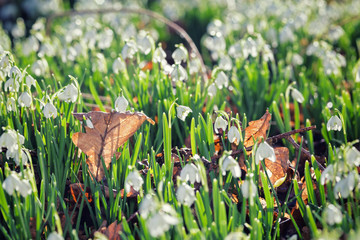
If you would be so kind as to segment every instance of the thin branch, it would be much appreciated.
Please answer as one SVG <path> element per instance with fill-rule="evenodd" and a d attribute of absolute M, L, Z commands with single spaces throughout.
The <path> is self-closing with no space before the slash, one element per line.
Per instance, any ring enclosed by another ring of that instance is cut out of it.
<path fill-rule="evenodd" d="M 161 15 L 155 12 L 140 8 L 136 8 L 116 7 L 109 9 L 97 9 L 79 10 L 75 11 L 75 10 L 61 12 L 51 15 L 47 18 L 46 25 L 46 35 L 50 37 L 50 30 L 52 23 L 54 19 L 59 18 L 70 16 L 83 15 L 99 14 L 114 13 L 134 13 L 140 15 L 146 15 L 161 22 L 162 22 L 175 31 L 186 41 L 191 49 L 196 55 L 199 60 L 201 65 L 202 75 L 204 81 L 208 81 L 206 67 L 204 63 L 203 59 L 198 49 L 193 41 L 186 31 L 182 27 Z"/>

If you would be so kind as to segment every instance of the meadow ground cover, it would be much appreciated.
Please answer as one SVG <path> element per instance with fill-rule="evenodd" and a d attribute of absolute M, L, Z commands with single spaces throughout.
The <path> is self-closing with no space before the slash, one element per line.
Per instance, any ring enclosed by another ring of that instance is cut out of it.
<path fill-rule="evenodd" d="M 357 239 L 360 234 L 360 183 L 359 176 L 360 154 L 360 1 L 262 1 L 159 1 L 120 3 L 84 0 L 75 2 L 75 10 L 54 18 L 38 18 L 27 34 L 24 21 L 19 19 L 9 33 L 0 28 L 0 239 L 287 239 Z M 70 8 L 60 1 L 52 0 L 38 8 L 44 13 L 54 10 L 63 11 Z"/>

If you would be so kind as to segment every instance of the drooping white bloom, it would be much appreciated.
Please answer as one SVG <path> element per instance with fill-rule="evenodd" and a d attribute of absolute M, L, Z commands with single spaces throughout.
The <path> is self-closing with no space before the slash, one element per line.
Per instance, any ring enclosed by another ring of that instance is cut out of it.
<path fill-rule="evenodd" d="M 130 58 L 128 59 L 132 59 L 134 55 L 138 50 L 137 46 L 134 40 L 130 39 L 132 40 L 127 41 L 123 48 L 121 52 L 122 57 L 124 60 Z"/>
<path fill-rule="evenodd" d="M 48 64 L 45 58 L 43 58 L 38 60 L 33 63 L 31 69 L 33 73 L 37 76 L 41 76 L 46 74 L 48 68 Z"/>
<path fill-rule="evenodd" d="M 275 152 L 273 148 L 266 142 L 261 142 L 263 143 L 260 143 L 256 151 L 255 158 L 255 163 L 258 164 L 259 164 L 259 162 L 265 158 L 266 158 L 272 161 L 273 162 L 277 161 L 276 160 Z"/>
<path fill-rule="evenodd" d="M 200 60 L 197 58 L 195 57 L 191 59 L 189 65 L 189 73 L 192 74 L 198 73 L 200 71 L 201 65 Z"/>
<path fill-rule="evenodd" d="M 327 131 L 333 130 L 336 131 L 341 131 L 342 127 L 342 123 L 339 117 L 335 115 L 336 116 L 332 116 L 327 123 Z"/>
<path fill-rule="evenodd" d="M 212 83 L 208 88 L 208 95 L 212 97 L 216 95 L 217 89 L 216 85 L 214 84 L 216 83 Z"/>
<path fill-rule="evenodd" d="M 323 185 L 327 183 L 328 181 L 332 181 L 335 180 L 334 165 L 330 164 L 329 164 L 322 173 L 321 177 L 320 178 L 320 183 Z"/>
<path fill-rule="evenodd" d="M 74 84 L 72 83 L 68 85 L 65 88 L 58 96 L 59 99 L 66 102 L 76 102 L 76 101 L 78 97 L 78 90 Z"/>
<path fill-rule="evenodd" d="M 225 131 L 228 125 L 228 122 L 220 116 L 218 116 L 215 121 L 214 128 L 215 128 L 215 132 L 218 133 L 218 129 L 223 129 L 221 130 Z"/>
<path fill-rule="evenodd" d="M 285 26 L 280 32 L 279 35 L 279 39 L 281 43 L 292 42 L 295 40 L 295 36 L 293 32 L 289 26 Z"/>
<path fill-rule="evenodd" d="M 158 207 L 159 203 L 158 199 L 156 198 L 151 194 L 147 194 L 142 200 L 139 207 L 139 211 L 141 215 L 143 218 L 147 218 L 147 216 L 151 213 L 155 212 Z"/>
<path fill-rule="evenodd" d="M 43 109 L 43 113 L 46 118 L 54 117 L 55 119 L 57 116 L 57 110 L 53 104 L 49 102 L 49 103 L 46 104 Z"/>
<path fill-rule="evenodd" d="M 26 84 L 30 89 L 32 85 L 33 86 L 35 87 L 36 86 L 36 82 L 34 78 L 30 75 L 27 75 L 26 78 Z"/>
<path fill-rule="evenodd" d="M 301 92 L 294 88 L 291 89 L 291 94 L 292 96 L 297 102 L 302 103 L 304 100 L 304 98 Z"/>
<path fill-rule="evenodd" d="M 209 23 L 207 27 L 207 33 L 212 36 L 219 35 L 225 35 L 226 31 L 226 25 L 222 23 L 223 22 L 218 19 L 215 19 Z"/>
<path fill-rule="evenodd" d="M 156 213 L 149 218 L 146 223 L 148 229 L 151 236 L 154 237 L 158 237 L 162 236 L 165 232 L 169 230 L 172 225 L 176 225 L 179 221 L 174 215 L 171 215 L 162 211 L 161 211 L 157 213 Z"/>
<path fill-rule="evenodd" d="M 190 181 L 191 184 L 193 184 L 196 182 L 200 183 L 201 180 L 200 179 L 199 168 L 198 170 L 197 166 L 192 163 L 189 163 L 181 170 L 180 177 L 182 181 Z"/>
<path fill-rule="evenodd" d="M 176 194 L 177 199 L 181 204 L 185 204 L 186 205 L 191 206 L 196 199 L 194 191 L 194 188 L 191 187 L 185 183 L 184 183 L 178 187 Z"/>
<path fill-rule="evenodd" d="M 97 71 L 105 73 L 107 72 L 107 63 L 104 54 L 97 52 L 92 63 L 92 69 L 94 72 Z"/>
<path fill-rule="evenodd" d="M 18 99 L 18 104 L 19 102 L 20 107 L 30 107 L 32 100 L 31 96 L 28 92 L 25 92 L 21 93 L 21 94 Z"/>
<path fill-rule="evenodd" d="M 226 175 L 226 171 L 231 171 L 232 175 L 236 178 L 240 178 L 241 176 L 241 170 L 239 165 L 237 161 L 231 156 L 226 156 L 223 161 L 222 166 L 222 174 L 225 175 Z"/>
<path fill-rule="evenodd" d="M 152 48 L 153 50 L 154 41 L 150 35 L 143 31 L 141 32 L 140 32 L 138 37 L 137 40 L 137 46 L 140 51 L 146 55 L 148 55 L 150 52 Z"/>
<path fill-rule="evenodd" d="M 230 233 L 226 236 L 224 240 L 243 240 L 250 239 L 249 236 L 248 237 L 245 233 L 241 232 L 232 232 Z"/>
<path fill-rule="evenodd" d="M 222 56 L 219 61 L 219 68 L 223 69 L 225 71 L 230 71 L 232 68 L 232 62 L 231 58 L 227 55 L 223 56 Z"/>
<path fill-rule="evenodd" d="M 166 53 L 165 52 L 162 48 L 160 44 L 155 50 L 153 56 L 153 62 L 157 62 L 160 63 L 164 61 L 166 57 Z"/>
<path fill-rule="evenodd" d="M 20 88 L 19 82 L 13 78 L 10 78 L 10 79 L 6 81 L 4 87 L 5 91 L 10 90 L 8 91 L 14 92 L 18 92 L 19 90 L 19 86 Z"/>
<path fill-rule="evenodd" d="M 229 82 L 228 76 L 222 71 L 220 72 L 219 72 L 215 80 L 215 82 L 218 88 L 221 89 L 224 87 L 227 87 Z"/>
<path fill-rule="evenodd" d="M 177 115 L 177 116 L 180 120 L 185 121 L 186 118 L 189 113 L 193 111 L 189 108 L 189 107 L 181 105 L 179 105 L 176 107 Z"/>
<path fill-rule="evenodd" d="M 25 197 L 32 193 L 32 189 L 30 184 L 28 180 L 24 179 L 22 180 L 21 181 L 16 173 L 17 172 L 12 171 L 10 175 L 6 178 L 2 185 L 3 189 L 10 195 L 13 195 L 15 191 L 19 192 L 21 195 L 21 196 Z"/>
<path fill-rule="evenodd" d="M 14 152 L 12 155 L 8 154 L 8 153 L 7 151 L 7 156 L 10 155 L 9 157 L 13 158 L 14 161 L 17 166 L 18 166 L 22 163 L 24 165 L 26 165 L 28 162 L 28 158 L 26 154 L 23 150 L 21 150 L 19 155 L 19 151 Z"/>
<path fill-rule="evenodd" d="M 55 232 L 50 233 L 47 239 L 48 240 L 64 240 L 63 236 L 62 236 L 58 233 L 54 231 Z"/>
<path fill-rule="evenodd" d="M 359 166 L 360 164 L 360 153 L 354 146 L 348 149 L 347 150 L 345 154 L 346 159 L 347 163 L 351 166 Z"/>
<path fill-rule="evenodd" d="M 186 81 L 188 79 L 188 75 L 186 70 L 180 65 L 177 65 L 173 66 L 173 71 L 172 69 L 171 76 L 172 80 L 177 81 Z"/>
<path fill-rule="evenodd" d="M 241 186 L 241 190 L 243 197 L 249 199 L 247 198 L 252 198 L 256 196 L 257 192 L 257 188 L 252 179 L 246 179 Z"/>
<path fill-rule="evenodd" d="M 119 57 L 117 58 L 116 58 L 112 66 L 113 71 L 116 75 L 117 74 L 122 71 L 126 68 L 125 62 Z"/>
<path fill-rule="evenodd" d="M 172 56 L 173 60 L 174 58 L 175 64 L 179 64 L 183 61 L 184 62 L 186 62 L 188 56 L 188 52 L 185 48 L 185 47 L 181 45 L 173 52 Z"/>
<path fill-rule="evenodd" d="M 263 51 L 263 55 L 264 61 L 269 62 L 273 62 L 274 60 L 274 56 L 273 52 L 270 47 L 271 46 L 267 44 L 265 45 L 264 46 Z"/>
<path fill-rule="evenodd" d="M 127 177 L 125 181 L 125 188 L 126 192 L 130 192 L 132 186 L 135 191 L 139 191 L 142 186 L 142 185 L 144 182 L 142 178 L 138 172 L 139 171 L 133 170 L 135 171 L 130 172 Z"/>
<path fill-rule="evenodd" d="M 126 110 L 128 106 L 128 102 L 126 98 L 122 96 L 120 96 L 116 99 L 115 104 L 115 109 L 116 111 L 121 113 L 126 111 Z"/>
<path fill-rule="evenodd" d="M 234 143 L 238 145 L 240 141 L 240 133 L 237 127 L 235 126 L 231 126 L 228 132 L 228 140 L 232 143 Z"/>
<path fill-rule="evenodd" d="M 40 44 L 39 46 L 39 41 L 37 40 L 35 36 L 31 35 L 22 43 L 22 53 L 26 56 L 30 55 L 33 51 L 34 52 L 38 51 Z"/>
<path fill-rule="evenodd" d="M 8 112 L 12 111 L 15 111 L 16 107 L 15 100 L 13 97 L 11 97 L 7 99 L 6 107 Z"/>
<path fill-rule="evenodd" d="M 334 205 L 333 204 L 329 204 L 325 209 L 323 213 L 323 214 L 325 218 L 327 223 L 330 225 L 338 224 L 342 222 L 342 213 L 340 209 Z"/>
<path fill-rule="evenodd" d="M 22 76 L 22 74 L 20 70 L 17 66 L 13 66 L 10 70 L 10 78 L 12 78 L 16 80 L 16 81 L 20 81 Z"/>
<path fill-rule="evenodd" d="M 334 188 L 334 194 L 336 199 L 340 198 L 339 197 L 339 195 L 343 198 L 347 198 L 353 190 L 355 186 L 355 174 L 352 172 L 350 172 L 347 177 L 344 178 L 337 183 L 336 184 Z"/>
<path fill-rule="evenodd" d="M 345 33 L 343 29 L 339 26 L 331 26 L 328 32 L 327 37 L 330 41 L 336 41 Z"/>
<path fill-rule="evenodd" d="M 292 57 L 292 64 L 296 66 L 298 65 L 302 65 L 303 64 L 303 60 L 302 56 L 296 53 L 294 53 Z"/>
<path fill-rule="evenodd" d="M 113 32 L 110 28 L 106 28 L 103 32 L 98 35 L 98 47 L 101 49 L 106 49 L 110 47 L 113 40 L 114 33 Z"/>

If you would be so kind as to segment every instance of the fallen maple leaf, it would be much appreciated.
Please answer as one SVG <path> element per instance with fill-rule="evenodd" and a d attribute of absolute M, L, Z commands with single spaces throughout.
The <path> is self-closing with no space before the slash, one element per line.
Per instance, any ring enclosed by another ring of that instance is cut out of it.
<path fill-rule="evenodd" d="M 253 146 L 254 144 L 254 139 L 256 142 L 256 140 L 260 141 L 262 137 L 263 138 L 266 139 L 266 133 L 270 126 L 271 114 L 266 109 L 266 113 L 259 119 L 254 121 L 249 122 L 249 126 L 245 129 L 244 146 L 247 148 Z"/>
<path fill-rule="evenodd" d="M 81 149 L 88 157 L 86 161 L 89 167 L 89 170 L 98 182 L 104 177 L 104 171 L 101 159 L 102 157 L 107 169 L 111 163 L 111 159 L 116 153 L 117 157 L 120 154 L 115 151 L 126 142 L 137 130 L 142 124 L 146 120 L 154 125 L 154 121 L 147 117 L 145 114 L 137 112 L 134 113 L 128 112 L 123 113 L 115 112 L 108 113 L 104 112 L 90 112 L 88 113 L 73 113 L 74 117 L 81 121 L 85 119 L 91 121 L 93 128 L 86 126 L 85 125 L 86 133 L 78 132 L 73 134 L 72 139 L 75 145 Z"/>

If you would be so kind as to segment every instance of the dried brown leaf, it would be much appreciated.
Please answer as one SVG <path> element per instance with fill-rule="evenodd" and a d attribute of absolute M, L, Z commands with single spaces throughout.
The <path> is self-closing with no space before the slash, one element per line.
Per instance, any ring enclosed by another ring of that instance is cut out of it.
<path fill-rule="evenodd" d="M 104 171 L 101 159 L 102 156 L 107 169 L 111 162 L 111 158 L 115 155 L 120 155 L 115 151 L 126 142 L 136 131 L 142 124 L 146 120 L 153 124 L 155 123 L 144 114 L 136 112 L 135 113 L 127 112 L 123 113 L 113 112 L 109 113 L 101 112 L 90 112 L 88 113 L 73 113 L 74 117 L 81 121 L 84 119 L 90 119 L 94 127 L 92 128 L 85 126 L 86 133 L 78 132 L 72 135 L 72 139 L 75 145 L 81 149 L 88 157 L 86 161 L 89 167 L 89 170 L 96 180 L 100 181 L 104 176 Z"/>
<path fill-rule="evenodd" d="M 275 184 L 275 182 L 284 177 L 289 167 L 288 161 L 289 157 L 289 152 L 288 148 L 284 147 L 276 147 L 274 148 L 276 159 L 275 163 L 267 159 L 264 160 L 268 173 L 270 180 L 272 184 Z M 262 165 L 261 168 L 262 170 Z"/>
<path fill-rule="evenodd" d="M 270 126 L 271 114 L 266 109 L 266 113 L 259 119 L 254 121 L 249 122 L 249 126 L 245 129 L 244 146 L 246 147 L 250 147 L 254 145 L 254 139 L 256 142 L 256 140 L 260 141 L 261 137 L 262 138 L 266 139 L 266 133 Z"/>

